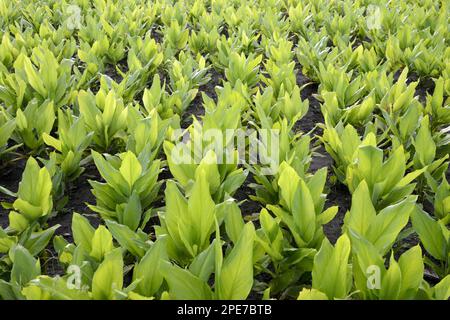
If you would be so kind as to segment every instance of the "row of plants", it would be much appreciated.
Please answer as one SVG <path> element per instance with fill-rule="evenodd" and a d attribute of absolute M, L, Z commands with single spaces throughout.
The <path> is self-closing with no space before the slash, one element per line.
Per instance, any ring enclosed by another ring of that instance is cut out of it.
<path fill-rule="evenodd" d="M 114 0 L 34 1 L 0 1 L 0 162 L 4 172 L 24 162 L 24 169 L 17 191 L 0 187 L 9 200 L 2 203 L 8 224 L 0 228 L 0 298 L 7 299 L 431 299 L 450 298 L 450 187 L 448 182 L 450 141 L 450 63 L 448 9 L 446 1 L 424 1 L 420 6 L 414 1 L 227 1 L 118 1 Z M 256 136 L 246 139 L 244 153 L 226 133 L 252 129 L 255 135 L 277 130 L 277 161 L 270 161 L 269 152 L 274 141 L 260 138 L 258 146 L 269 161 L 241 163 Z M 94 166 L 99 176 L 88 180 L 95 203 L 87 203 L 85 212 L 66 212 L 72 200 L 69 193 L 86 177 L 86 168 Z M 340 183 L 352 194 L 348 210 L 341 210 L 327 199 Z M 313 170 L 310 165 L 322 146 L 333 161 L 332 167 Z M 307 133 L 298 129 L 312 111 L 319 111 L 324 120 Z M 58 234 L 57 216 L 71 214 L 71 237 Z M 342 218 L 344 223 L 335 242 L 327 237 L 323 226 Z M 248 198 L 262 208 L 256 212 L 242 212 L 243 204 L 236 195 L 250 189 Z M 198 148 L 203 151 L 197 160 L 181 162 L 175 155 Z M 48 251 L 54 252 L 61 270 L 56 274 L 47 271 Z M 94 226 L 86 213 L 96 213 L 101 223 Z M 192 109 L 200 104 L 203 114 L 192 114 Z M 220 136 L 212 145 L 211 129 Z M 304 96 L 316 86 L 314 96 Z"/>

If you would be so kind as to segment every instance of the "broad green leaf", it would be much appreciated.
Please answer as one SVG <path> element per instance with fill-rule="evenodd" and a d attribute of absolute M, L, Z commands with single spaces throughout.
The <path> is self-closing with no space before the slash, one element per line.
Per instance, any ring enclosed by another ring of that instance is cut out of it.
<path fill-rule="evenodd" d="M 132 230 L 136 230 L 139 226 L 141 220 L 142 212 L 142 208 L 139 196 L 136 192 L 133 192 L 131 196 L 128 200 L 128 202 L 124 207 L 123 212 L 122 223 L 127 226 Z"/>
<path fill-rule="evenodd" d="M 74 211 L 72 218 L 72 233 L 74 240 L 75 244 L 80 246 L 87 252 L 91 252 L 92 248 L 92 239 L 94 235 L 95 230 L 86 218 L 75 212 Z"/>
<path fill-rule="evenodd" d="M 92 238 L 92 250 L 90 251 L 90 255 L 99 261 L 101 261 L 105 255 L 109 252 L 113 250 L 114 246 L 112 240 L 112 235 L 105 226 L 101 225 L 96 229 Z"/>
<path fill-rule="evenodd" d="M 206 282 L 208 281 L 215 268 L 216 244 L 217 240 L 213 240 L 210 246 L 205 250 L 195 257 L 189 267 L 189 271 L 202 280 Z"/>
<path fill-rule="evenodd" d="M 315 206 L 315 211 L 318 212 L 322 209 L 318 206 L 323 203 L 323 191 L 327 177 L 327 168 L 320 168 L 307 182 L 307 186 L 309 190 Z"/>
<path fill-rule="evenodd" d="M 164 141 L 163 146 L 164 151 L 166 155 L 168 164 L 171 172 L 175 179 L 183 186 L 187 186 L 189 183 L 189 181 L 194 179 L 196 165 L 192 163 L 192 159 L 189 158 L 191 154 L 184 154 L 180 145 L 180 144 L 175 145 L 168 141 Z"/>
<path fill-rule="evenodd" d="M 123 285 L 123 263 L 122 252 L 120 248 L 117 248 L 107 253 L 104 260 L 97 269 L 94 274 L 92 281 L 92 297 L 96 300 L 114 300 L 116 296 L 115 290 L 121 290 Z"/>
<path fill-rule="evenodd" d="M 81 290 L 74 288 L 69 288 L 67 284 L 67 280 L 63 278 L 53 278 L 46 276 L 41 276 L 33 281 L 32 279 L 32 284 L 39 287 L 45 292 L 51 295 L 51 299 L 56 300 L 89 300 L 91 299 L 87 291 Z"/>
<path fill-rule="evenodd" d="M 13 247 L 10 253 L 13 257 L 13 265 L 11 271 L 11 279 L 13 282 L 23 286 L 25 285 L 33 279 L 39 276 L 41 272 L 40 262 L 31 255 L 27 249 L 20 245 L 16 245 L 18 246 Z"/>
<path fill-rule="evenodd" d="M 317 290 L 323 292 L 330 299 L 343 299 L 347 297 L 350 289 L 347 282 L 348 260 L 351 250 L 350 241 L 347 235 L 343 234 L 337 241 L 335 246 L 333 247 L 328 240 L 325 238 L 319 251 L 314 258 L 314 263 L 312 273 L 312 287 Z"/>
<path fill-rule="evenodd" d="M 450 296 L 450 275 L 448 275 L 443 279 L 433 288 L 434 294 L 435 299 L 442 300 L 447 300 Z"/>
<path fill-rule="evenodd" d="M 423 245 L 426 251 L 432 255 L 435 259 L 446 261 L 448 258 L 447 254 L 448 248 L 448 238 L 446 238 L 441 227 L 438 222 L 433 219 L 425 212 L 416 207 L 416 208 L 411 215 L 413 227 L 418 234 Z"/>
<path fill-rule="evenodd" d="M 214 194 L 220 186 L 220 174 L 218 168 L 216 155 L 214 151 L 210 150 L 201 161 L 199 165 L 196 170 L 196 180 L 200 179 L 199 178 L 199 174 L 202 170 L 205 173 L 206 179 L 209 184 L 211 194 Z"/>
<path fill-rule="evenodd" d="M 102 155 L 92 149 L 91 155 L 100 174 L 111 187 L 115 189 L 115 191 L 121 193 L 125 195 L 129 195 L 130 191 L 129 183 L 125 179 L 120 172 L 113 167 L 109 162 L 104 159 Z"/>
<path fill-rule="evenodd" d="M 405 153 L 403 147 L 399 147 L 394 151 L 383 165 L 381 173 L 384 173 L 385 180 L 382 183 L 383 187 L 382 191 L 382 195 L 390 192 L 403 177 L 405 173 L 406 168 L 405 161 Z"/>
<path fill-rule="evenodd" d="M 413 247 L 401 255 L 398 261 L 399 266 L 401 271 L 401 276 L 402 280 L 401 289 L 399 296 L 400 299 L 410 299 L 414 298 L 423 279 L 424 269 L 424 265 L 422 257 L 422 252 L 421 247 L 418 245 Z"/>
<path fill-rule="evenodd" d="M 32 232 L 24 244 L 25 248 L 27 248 L 31 255 L 35 256 L 39 254 L 40 252 L 46 248 L 52 237 L 54 233 L 60 226 L 61 225 L 56 225 L 41 231 L 36 232 Z"/>
<path fill-rule="evenodd" d="M 278 184 L 280 189 L 281 197 L 285 202 L 288 208 L 288 209 L 292 210 L 294 199 L 294 195 L 299 183 L 300 179 L 294 169 L 285 163 L 282 163 L 279 170 L 280 176 L 278 180 Z"/>
<path fill-rule="evenodd" d="M 316 223 L 316 219 L 314 203 L 309 190 L 307 186 L 304 181 L 300 178 L 297 188 L 294 192 L 294 196 L 292 206 L 292 214 L 295 225 L 297 226 L 301 236 L 307 242 L 312 241 L 314 237 L 316 229 L 315 227 Z"/>
<path fill-rule="evenodd" d="M 354 280 L 356 289 L 361 291 L 363 298 L 368 299 L 374 299 L 378 296 L 381 285 L 381 280 L 385 271 L 384 260 L 376 248 L 366 239 L 352 230 L 350 229 L 348 232 L 351 239 L 353 260 L 353 268 Z M 369 288 L 368 283 L 375 286 Z"/>
<path fill-rule="evenodd" d="M 239 207 L 236 202 L 232 202 L 227 204 L 227 208 L 224 219 L 225 223 L 226 232 L 231 241 L 235 244 L 238 240 L 243 229 L 245 224 Z"/>
<path fill-rule="evenodd" d="M 366 237 L 379 251 L 380 253 L 385 254 L 390 249 L 400 232 L 407 224 L 411 213 L 415 207 L 415 198 L 408 198 L 403 201 L 385 208 L 379 213 L 371 223 L 371 225 L 367 232 Z"/>
<path fill-rule="evenodd" d="M 328 299 L 327 295 L 320 291 L 316 289 L 312 288 L 313 289 L 308 289 L 304 288 L 300 293 L 297 299 L 298 300 L 328 300 Z"/>
<path fill-rule="evenodd" d="M 162 262 L 167 260 L 167 254 L 165 250 L 166 242 L 165 238 L 160 238 L 151 247 L 140 261 L 135 267 L 133 273 L 133 281 L 140 279 L 135 291 L 140 294 L 146 297 L 152 297 L 160 287 L 163 281 L 163 276 L 161 272 Z"/>
<path fill-rule="evenodd" d="M 350 228 L 351 229 L 362 235 L 365 235 L 370 227 L 376 216 L 376 212 L 372 202 L 369 190 L 367 184 L 364 179 L 354 192 L 352 196 L 352 203 L 350 211 L 346 215 L 344 219 L 346 229 Z"/>
<path fill-rule="evenodd" d="M 419 130 L 416 137 L 414 141 L 415 153 L 414 157 L 415 167 L 420 168 L 426 166 L 430 164 L 434 161 L 436 153 L 436 145 L 433 139 L 430 129 L 429 117 L 425 116 L 421 121 Z"/>
<path fill-rule="evenodd" d="M 398 300 L 402 282 L 402 277 L 401 270 L 398 264 L 395 260 L 392 253 L 388 269 L 384 275 L 381 280 L 381 287 L 380 294 L 379 298 L 383 300 Z"/>
<path fill-rule="evenodd" d="M 358 169 L 361 173 L 361 175 L 366 181 L 369 186 L 373 186 L 379 179 L 382 168 L 383 158 L 383 151 L 375 146 L 367 145 L 359 147 L 358 152 Z"/>
<path fill-rule="evenodd" d="M 119 224 L 114 221 L 110 220 L 105 220 L 106 224 L 109 230 L 113 236 L 121 246 L 127 250 L 135 256 L 140 257 L 144 257 L 146 244 L 141 240 L 139 236 L 128 227 L 124 225 Z"/>
<path fill-rule="evenodd" d="M 9 227 L 19 233 L 20 233 L 26 229 L 29 225 L 29 223 L 27 219 L 22 215 L 14 211 L 11 211 L 8 216 L 9 222 Z"/>
<path fill-rule="evenodd" d="M 197 277 L 187 270 L 171 264 L 166 261 L 161 261 L 161 271 L 169 287 L 170 298 L 180 300 L 209 300 L 213 297 L 211 290 L 206 282 Z"/>
<path fill-rule="evenodd" d="M 61 152 L 62 150 L 62 141 L 60 140 L 58 140 L 48 134 L 44 132 L 42 136 L 45 143 L 50 146 Z"/>
<path fill-rule="evenodd" d="M 191 195 L 188 201 L 188 210 L 190 219 L 189 223 L 192 223 L 194 228 L 190 230 L 195 230 L 193 235 L 197 242 L 191 244 L 198 244 L 201 249 L 208 240 L 213 229 L 215 218 L 215 204 L 210 196 L 209 185 L 206 179 L 206 175 L 204 173 L 200 173 L 197 180 L 193 186 Z M 187 226 L 180 225 L 180 229 L 185 230 Z"/>
<path fill-rule="evenodd" d="M 42 97 L 46 97 L 47 89 L 46 91 L 45 86 L 43 82 L 35 68 L 32 64 L 30 59 L 28 57 L 24 57 L 23 62 L 23 66 L 29 83 Z"/>
<path fill-rule="evenodd" d="M 130 188 L 131 189 L 136 181 L 138 180 L 142 172 L 142 167 L 138 160 L 132 151 L 128 151 L 123 158 L 122 161 L 121 165 L 119 169 L 120 172 L 126 181 L 127 181 Z"/>
<path fill-rule="evenodd" d="M 182 245 L 182 241 L 180 235 L 179 224 L 182 216 L 188 212 L 188 207 L 187 202 L 176 185 L 174 181 L 169 180 L 167 183 L 165 193 L 166 206 L 166 210 L 164 218 L 165 225 L 170 236 L 178 246 Z"/>
<path fill-rule="evenodd" d="M 252 223 L 247 223 L 244 228 L 238 241 L 228 256 L 224 260 L 220 273 L 219 281 L 216 285 L 216 294 L 219 299 L 232 300 L 241 300 L 247 298 L 253 285 L 253 243 L 255 232 L 254 227 Z"/>

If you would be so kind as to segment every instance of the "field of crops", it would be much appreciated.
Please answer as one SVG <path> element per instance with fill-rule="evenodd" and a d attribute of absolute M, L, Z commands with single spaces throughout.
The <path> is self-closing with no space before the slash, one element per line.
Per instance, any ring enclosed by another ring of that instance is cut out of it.
<path fill-rule="evenodd" d="M 353 300 L 448 299 L 450 295 L 450 21 L 450 8 L 448 0 L 153 0 L 0 0 L 0 299 L 132 299 L 246 299 Z"/>

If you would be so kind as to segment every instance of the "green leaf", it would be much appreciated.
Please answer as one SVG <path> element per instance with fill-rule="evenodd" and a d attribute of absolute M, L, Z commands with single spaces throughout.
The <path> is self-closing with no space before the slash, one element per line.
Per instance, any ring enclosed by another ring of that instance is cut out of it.
<path fill-rule="evenodd" d="M 133 192 L 127 203 L 124 208 L 123 211 L 122 223 L 127 226 L 132 230 L 136 230 L 139 226 L 141 220 L 142 212 L 142 208 L 139 196 L 137 192 Z"/>
<path fill-rule="evenodd" d="M 413 247 L 401 255 L 398 262 L 401 272 L 401 276 L 402 280 L 401 289 L 399 296 L 400 299 L 413 299 L 417 292 L 423 279 L 424 269 L 424 265 L 422 257 L 422 252 L 421 247 L 418 245 Z"/>
<path fill-rule="evenodd" d="M 211 194 L 214 194 L 220 186 L 220 174 L 218 168 L 216 155 L 214 151 L 210 150 L 201 161 L 199 165 L 196 170 L 196 180 L 200 179 L 199 178 L 199 172 L 204 171 L 206 178 L 207 182 L 209 183 L 210 189 Z"/>
<path fill-rule="evenodd" d="M 31 233 L 31 234 L 24 244 L 25 247 L 27 248 L 31 255 L 35 256 L 39 254 L 40 252 L 46 248 L 52 237 L 54 233 L 60 226 L 61 225 L 55 225 L 50 228 L 40 231 Z"/>
<path fill-rule="evenodd" d="M 381 280 L 381 287 L 380 294 L 379 298 L 383 300 L 394 300 L 398 299 L 400 291 L 402 280 L 402 276 L 400 268 L 398 264 L 395 260 L 392 253 L 389 268 L 384 275 Z"/>
<path fill-rule="evenodd" d="M 128 227 L 124 225 L 118 224 L 117 222 L 110 220 L 105 220 L 106 224 L 109 230 L 113 236 L 121 246 L 127 250 L 135 256 L 139 257 L 143 257 L 146 251 L 145 250 L 146 244 L 141 240 L 139 236 Z"/>
<path fill-rule="evenodd" d="M 33 89 L 37 91 L 42 97 L 46 97 L 47 90 L 46 90 L 43 82 L 37 71 L 35 69 L 31 62 L 31 61 L 28 57 L 24 56 L 23 62 L 23 66 L 29 83 Z"/>
<path fill-rule="evenodd" d="M 13 266 L 11 270 L 11 280 L 19 285 L 24 286 L 32 280 L 40 275 L 41 271 L 39 260 L 35 259 L 26 248 L 20 245 L 17 245 L 10 250 L 13 252 L 9 253 L 13 256 Z"/>
<path fill-rule="evenodd" d="M 225 226 L 226 232 L 231 241 L 235 244 L 238 240 L 243 229 L 245 224 L 242 216 L 240 208 L 236 202 L 233 201 L 227 204 L 226 211 L 224 220 L 225 222 Z"/>
<path fill-rule="evenodd" d="M 169 287 L 170 298 L 171 297 L 178 300 L 208 300 L 212 299 L 212 292 L 207 283 L 194 275 L 189 271 L 173 265 L 166 261 L 162 261 L 161 266 L 161 271 Z"/>
<path fill-rule="evenodd" d="M 135 291 L 140 294 L 146 297 L 152 297 L 158 290 L 161 286 L 163 281 L 163 275 L 161 271 L 162 263 L 168 259 L 165 247 L 167 242 L 164 238 L 160 238 L 151 247 L 140 261 L 135 267 L 133 273 L 133 281 L 140 279 Z"/>
<path fill-rule="evenodd" d="M 382 172 L 385 173 L 383 182 L 380 184 L 383 186 L 381 191 L 383 195 L 390 192 L 396 185 L 404 176 L 406 168 L 405 161 L 405 153 L 403 147 L 399 147 L 392 153 L 388 159 L 383 165 Z"/>
<path fill-rule="evenodd" d="M 421 121 L 419 130 L 417 135 L 414 141 L 414 146 L 416 152 L 414 156 L 415 167 L 420 168 L 426 166 L 430 164 L 434 161 L 436 153 L 436 145 L 433 139 L 430 129 L 429 117 L 425 116 Z"/>
<path fill-rule="evenodd" d="M 48 134 L 44 132 L 42 136 L 43 139 L 46 144 L 54 148 L 58 151 L 62 152 L 62 141 L 60 140 L 58 140 Z"/>
<path fill-rule="evenodd" d="M 121 249 L 118 248 L 111 251 L 106 255 L 104 260 L 97 269 L 94 274 L 92 281 L 92 295 L 95 300 L 112 300 L 116 297 L 115 290 L 121 290 L 123 285 L 123 261 Z"/>
<path fill-rule="evenodd" d="M 381 280 L 385 271 L 384 260 L 376 248 L 366 239 L 349 228 L 349 235 L 351 239 L 353 258 L 353 266 L 354 280 L 356 289 L 360 291 L 363 298 L 366 299 L 373 299 L 377 298 L 381 284 Z M 371 288 L 367 285 L 370 280 L 371 285 L 376 285 L 375 287 Z M 379 273 L 372 273 L 378 269 Z M 380 278 L 376 279 L 379 274 Z M 371 281 L 375 279 L 375 282 Z"/>
<path fill-rule="evenodd" d="M 183 160 L 188 160 L 192 161 L 189 154 L 183 154 L 180 145 L 175 145 L 168 141 L 164 141 L 163 146 L 164 151 L 166 156 L 170 171 L 174 177 L 182 186 L 186 187 L 189 183 L 189 181 L 194 179 L 195 173 L 196 164 L 189 162 L 187 163 Z"/>
<path fill-rule="evenodd" d="M 170 236 L 178 247 L 183 245 L 180 235 L 179 224 L 182 216 L 186 214 L 188 210 L 187 202 L 176 185 L 174 181 L 169 180 L 167 183 L 165 193 L 166 207 L 166 211 L 164 216 L 164 220 L 167 231 Z"/>
<path fill-rule="evenodd" d="M 371 223 L 371 225 L 367 233 L 366 238 L 378 249 L 381 254 L 385 254 L 391 247 L 401 231 L 407 224 L 411 213 L 415 207 L 415 199 L 413 196 L 412 198 L 408 198 L 397 204 L 384 208 Z"/>
<path fill-rule="evenodd" d="M 278 185 L 280 189 L 281 198 L 283 199 L 289 210 L 292 210 L 294 199 L 295 193 L 299 183 L 300 179 L 294 169 L 285 163 L 282 163 L 279 168 L 280 176 L 278 180 Z"/>
<path fill-rule="evenodd" d="M 450 296 L 450 275 L 448 275 L 443 279 L 433 288 L 434 294 L 435 299 L 442 300 L 447 300 Z"/>
<path fill-rule="evenodd" d="M 29 223 L 27 219 L 22 215 L 14 211 L 11 211 L 8 216 L 9 220 L 9 228 L 10 228 L 19 233 L 23 232 L 29 225 Z"/>
<path fill-rule="evenodd" d="M 109 162 L 104 159 L 102 155 L 92 149 L 91 155 L 100 174 L 111 187 L 115 189 L 115 191 L 121 193 L 125 195 L 129 195 L 131 190 L 128 182 L 124 178 L 121 173 L 112 166 Z"/>
<path fill-rule="evenodd" d="M 425 212 L 417 207 L 416 208 L 411 215 L 413 227 L 418 234 L 423 245 L 426 251 L 432 255 L 435 258 L 442 261 L 446 261 L 448 258 L 447 254 L 448 248 L 448 238 L 444 235 L 443 230 L 437 221 L 432 218 Z"/>
<path fill-rule="evenodd" d="M 63 278 L 53 278 L 46 276 L 41 276 L 31 282 L 33 285 L 37 286 L 47 293 L 51 295 L 51 299 L 58 300 L 90 300 L 90 296 L 89 296 L 87 291 L 72 289 L 67 286 L 67 280 Z"/>
<path fill-rule="evenodd" d="M 215 266 L 216 244 L 217 240 L 213 240 L 210 246 L 205 250 L 195 257 L 189 267 L 189 271 L 196 276 L 206 282 L 208 281 L 211 275 L 214 271 Z"/>
<path fill-rule="evenodd" d="M 132 151 L 128 151 L 125 155 L 123 159 L 120 167 L 119 170 L 122 175 L 126 181 L 127 181 L 130 188 L 131 189 L 136 181 L 138 180 L 142 172 L 142 167 L 140 163 Z"/>
<path fill-rule="evenodd" d="M 347 235 L 345 234 L 338 239 L 334 248 L 330 243 L 327 238 L 324 239 L 321 247 L 314 259 L 314 263 L 312 273 L 312 286 L 313 288 L 322 292 L 330 299 L 343 299 L 347 297 L 350 289 L 348 285 L 348 260 L 351 250 L 350 241 Z"/>
<path fill-rule="evenodd" d="M 100 262 L 106 254 L 114 249 L 112 238 L 111 234 L 105 226 L 100 225 L 94 233 L 92 240 L 92 249 L 89 254 Z"/>
<path fill-rule="evenodd" d="M 207 241 L 208 242 L 210 236 L 213 229 L 215 218 L 215 204 L 211 197 L 209 189 L 209 185 L 206 179 L 206 175 L 202 172 L 198 175 L 198 179 L 193 186 L 191 195 L 188 201 L 188 209 L 190 221 L 193 225 L 192 231 L 188 231 L 189 230 L 188 226 L 180 225 L 180 230 L 185 230 L 182 234 L 188 235 L 189 232 L 194 232 L 190 234 L 195 240 L 190 244 L 197 244 L 202 249 Z"/>
<path fill-rule="evenodd" d="M 91 252 L 92 248 L 92 239 L 94 235 L 95 230 L 86 218 L 75 212 L 74 211 L 72 218 L 72 233 L 74 240 L 75 244 L 82 247 L 86 252 Z"/>
<path fill-rule="evenodd" d="M 380 176 L 381 169 L 383 161 L 383 151 L 376 147 L 369 145 L 364 146 L 360 146 L 358 150 L 358 168 L 369 186 L 373 186 L 378 180 Z"/>
<path fill-rule="evenodd" d="M 298 185 L 297 190 L 294 191 L 294 196 L 292 206 L 292 213 L 295 224 L 297 226 L 300 233 L 305 241 L 308 242 L 312 241 L 314 237 L 316 229 L 315 227 L 316 219 L 314 203 L 309 190 L 307 186 L 301 178 Z"/>
<path fill-rule="evenodd" d="M 218 283 L 216 283 L 216 294 L 219 299 L 230 300 L 242 300 L 247 298 L 253 285 L 253 244 L 255 233 L 254 227 L 252 223 L 247 223 L 244 228 L 238 241 L 230 253 L 225 259 L 222 266 Z"/>
<path fill-rule="evenodd" d="M 371 224 L 376 216 L 376 212 L 372 202 L 369 190 L 367 184 L 364 179 L 358 186 L 354 192 L 352 196 L 352 203 L 350 211 L 346 215 L 344 219 L 345 225 L 345 229 L 351 229 L 362 235 L 365 235 Z"/>
<path fill-rule="evenodd" d="M 312 288 L 313 289 L 308 289 L 304 288 L 300 293 L 297 299 L 298 300 L 328 300 L 328 299 L 327 295 L 320 291 L 316 289 Z"/>

